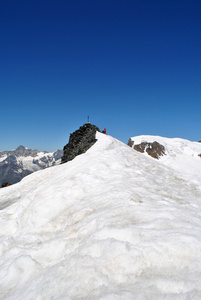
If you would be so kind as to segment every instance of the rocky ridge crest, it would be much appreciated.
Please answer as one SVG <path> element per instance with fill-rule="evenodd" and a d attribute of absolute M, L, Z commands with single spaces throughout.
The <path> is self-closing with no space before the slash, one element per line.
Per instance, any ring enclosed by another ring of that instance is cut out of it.
<path fill-rule="evenodd" d="M 99 131 L 100 133 L 100 129 L 96 126 L 88 122 L 82 126 L 77 130 L 71 134 L 69 140 L 68 144 L 65 145 L 63 149 L 63 153 L 64 153 L 61 159 L 61 163 L 64 163 L 70 161 L 76 157 L 78 155 L 85 153 L 96 141 L 96 132 Z"/>

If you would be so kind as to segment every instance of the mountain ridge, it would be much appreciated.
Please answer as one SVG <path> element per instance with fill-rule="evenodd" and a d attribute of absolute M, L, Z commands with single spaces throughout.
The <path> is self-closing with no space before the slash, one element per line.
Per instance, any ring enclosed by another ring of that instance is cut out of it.
<path fill-rule="evenodd" d="M 97 141 L 89 150 L 66 163 L 31 174 L 15 185 L 0 190 L 0 298 L 5 299 L 77 299 L 104 300 L 137 299 L 174 300 L 199 299 L 201 294 L 201 212 L 201 190 L 200 186 L 201 172 L 176 169 L 173 163 L 179 158 L 185 159 L 180 150 L 185 149 L 185 154 L 197 162 L 197 167 L 201 170 L 200 159 L 190 154 L 197 154 L 195 149 L 190 153 L 191 145 L 183 141 L 175 154 L 171 143 L 172 151 L 158 160 L 145 153 L 140 153 L 110 136 L 97 132 L 96 137 Z M 180 161 L 178 167 L 182 166 Z"/>
<path fill-rule="evenodd" d="M 63 155 L 63 151 L 60 150 L 50 153 L 46 151 L 41 152 L 35 149 L 33 150 L 20 145 L 15 150 L 4 151 L 0 152 L 0 186 L 5 182 L 12 184 L 19 182 L 23 178 L 31 173 L 60 163 L 61 157 Z"/>

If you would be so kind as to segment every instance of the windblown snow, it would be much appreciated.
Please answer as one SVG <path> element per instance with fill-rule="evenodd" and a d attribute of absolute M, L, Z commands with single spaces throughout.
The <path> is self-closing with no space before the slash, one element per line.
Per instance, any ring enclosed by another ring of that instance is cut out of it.
<path fill-rule="evenodd" d="M 84 299 L 95 300 L 124 299 L 128 300 L 153 299 L 201 299 L 201 189 L 200 185 L 201 175 L 201 159 L 197 156 L 201 151 L 201 144 L 182 140 L 177 144 L 172 140 L 162 139 L 161 143 L 166 143 L 167 155 L 159 161 L 137 152 L 128 146 L 109 136 L 97 132 L 98 141 L 84 154 L 78 156 L 71 162 L 36 172 L 24 178 L 20 183 L 0 190 L 0 299 Z"/>

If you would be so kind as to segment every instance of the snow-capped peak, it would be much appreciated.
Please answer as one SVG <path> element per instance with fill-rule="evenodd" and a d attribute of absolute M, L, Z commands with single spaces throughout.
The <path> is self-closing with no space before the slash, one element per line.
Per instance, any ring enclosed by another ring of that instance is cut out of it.
<path fill-rule="evenodd" d="M 0 187 L 3 182 L 7 182 L 11 184 L 15 183 L 19 181 L 24 177 L 33 172 L 55 165 L 60 164 L 63 151 L 59 150 L 50 154 L 46 151 L 41 152 L 37 150 L 32 150 L 21 145 L 14 150 L 0 152 Z"/>

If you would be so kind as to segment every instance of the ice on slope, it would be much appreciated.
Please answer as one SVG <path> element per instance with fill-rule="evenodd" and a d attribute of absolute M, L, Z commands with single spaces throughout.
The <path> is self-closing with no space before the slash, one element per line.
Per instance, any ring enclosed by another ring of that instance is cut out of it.
<path fill-rule="evenodd" d="M 17 184 L 0 191 L 0 233 L 0 299 L 6 299 L 144 299 L 201 299 L 201 189 L 193 175 L 188 180 L 179 172 L 137 152 L 120 142 L 108 136 L 97 132 L 98 142 L 84 154 L 77 157 L 71 162 L 31 174 Z"/>

